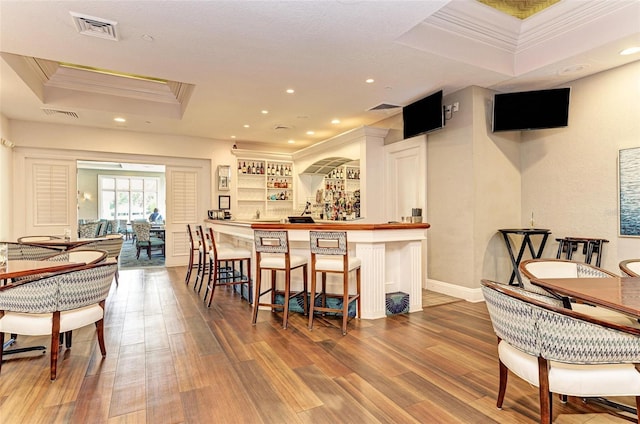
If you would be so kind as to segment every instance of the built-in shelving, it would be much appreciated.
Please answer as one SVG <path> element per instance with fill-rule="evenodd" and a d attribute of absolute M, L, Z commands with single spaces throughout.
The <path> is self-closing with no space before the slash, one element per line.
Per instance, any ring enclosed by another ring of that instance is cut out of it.
<path fill-rule="evenodd" d="M 289 161 L 248 159 L 239 157 L 237 161 L 237 199 L 238 209 L 235 214 L 239 218 L 251 218 L 273 216 L 285 216 L 293 210 L 293 163 Z"/>

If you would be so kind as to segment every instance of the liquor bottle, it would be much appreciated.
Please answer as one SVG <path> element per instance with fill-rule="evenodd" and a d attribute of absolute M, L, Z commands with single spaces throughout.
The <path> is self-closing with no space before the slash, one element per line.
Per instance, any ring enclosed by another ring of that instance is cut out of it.
<path fill-rule="evenodd" d="M 256 169 L 255 162 L 253 162 L 252 165 L 251 170 L 251 174 L 256 174 Z"/>
<path fill-rule="evenodd" d="M 242 164 L 239 160 L 238 162 L 238 166 L 237 169 L 238 173 L 241 173 L 242 171 Z"/>
<path fill-rule="evenodd" d="M 243 161 L 242 169 L 242 173 L 244 174 L 248 173 L 247 172 L 246 162 Z"/>

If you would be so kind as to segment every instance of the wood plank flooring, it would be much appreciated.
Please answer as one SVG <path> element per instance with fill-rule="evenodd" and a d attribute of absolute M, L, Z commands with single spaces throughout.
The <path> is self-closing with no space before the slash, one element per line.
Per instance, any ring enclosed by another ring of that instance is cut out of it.
<path fill-rule="evenodd" d="M 105 326 L 107 357 L 101 358 L 92 326 L 74 332 L 73 347 L 62 351 L 56 382 L 49 382 L 48 355 L 31 354 L 6 356 L 0 376 L 0 423 L 446 423 L 534 423 L 538 421 L 538 390 L 511 375 L 503 411 L 495 408 L 498 381 L 495 337 L 484 304 L 438 298 L 423 312 L 374 320 L 350 321 L 348 335 L 342 337 L 338 320 L 316 320 L 313 331 L 306 330 L 307 318 L 293 313 L 288 330 L 282 330 L 280 315 L 261 310 L 257 326 L 251 326 L 251 307 L 230 290 L 218 289 L 212 307 L 207 309 L 191 287 L 184 286 L 185 267 L 121 270 L 119 287 L 113 286 L 108 300 Z M 617 423 L 629 421 L 597 406 L 572 398 L 565 406 L 554 397 L 554 421 L 558 423 Z M 48 338 L 19 337 L 19 345 L 48 344 Z"/>

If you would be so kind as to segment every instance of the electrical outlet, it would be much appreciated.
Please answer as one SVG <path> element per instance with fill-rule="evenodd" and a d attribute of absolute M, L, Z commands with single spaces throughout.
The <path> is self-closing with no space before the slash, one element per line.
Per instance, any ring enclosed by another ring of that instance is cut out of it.
<path fill-rule="evenodd" d="M 455 112 L 457 112 L 459 109 L 459 102 L 455 102 L 454 104 L 453 102 L 453 107 L 452 111 Z"/>

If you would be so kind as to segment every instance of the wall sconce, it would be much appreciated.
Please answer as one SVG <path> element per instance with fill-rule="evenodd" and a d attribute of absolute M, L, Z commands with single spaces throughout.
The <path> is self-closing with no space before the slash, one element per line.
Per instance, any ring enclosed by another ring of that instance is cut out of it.
<path fill-rule="evenodd" d="M 88 201 L 92 199 L 91 193 L 83 192 L 82 197 L 84 201 Z"/>
<path fill-rule="evenodd" d="M 12 148 L 16 145 L 14 143 L 9 140 L 2 138 L 1 140 L 1 144 L 6 147 L 11 148 Z"/>

